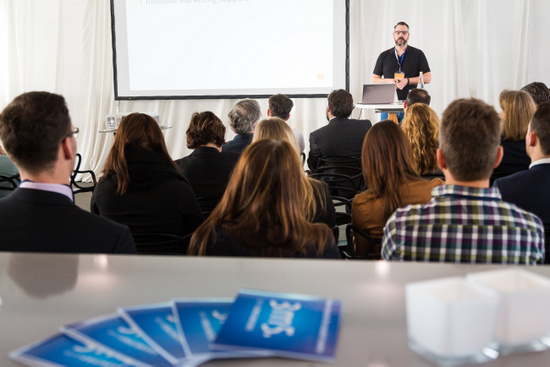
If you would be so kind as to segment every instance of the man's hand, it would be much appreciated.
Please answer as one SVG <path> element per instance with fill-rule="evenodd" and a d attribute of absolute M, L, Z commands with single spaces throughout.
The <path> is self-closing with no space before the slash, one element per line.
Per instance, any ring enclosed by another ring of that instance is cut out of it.
<path fill-rule="evenodd" d="M 400 80 L 395 80 L 396 88 L 403 90 L 408 84 L 408 80 L 409 79 L 405 78 Z"/>

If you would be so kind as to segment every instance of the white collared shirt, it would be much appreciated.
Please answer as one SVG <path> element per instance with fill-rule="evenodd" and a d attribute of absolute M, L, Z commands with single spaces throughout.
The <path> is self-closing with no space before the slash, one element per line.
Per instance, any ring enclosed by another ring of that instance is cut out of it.
<path fill-rule="evenodd" d="M 529 167 L 529 168 L 533 168 L 531 167 L 541 164 L 550 164 L 550 158 L 544 158 L 537 160 L 531 163 Z"/>
<path fill-rule="evenodd" d="M 28 181 L 23 181 L 20 185 L 21 188 L 30 189 L 40 190 L 45 191 L 58 193 L 67 196 L 73 203 L 73 193 L 71 188 L 67 185 L 62 184 L 40 183 Z"/>

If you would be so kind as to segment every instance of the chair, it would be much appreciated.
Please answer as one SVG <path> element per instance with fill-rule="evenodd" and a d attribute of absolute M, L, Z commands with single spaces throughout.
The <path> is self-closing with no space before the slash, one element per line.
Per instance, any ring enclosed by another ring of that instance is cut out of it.
<path fill-rule="evenodd" d="M 186 255 L 189 246 L 189 242 L 192 234 L 187 235 L 183 237 L 171 234 L 159 233 L 133 233 L 132 235 L 136 244 L 138 254 L 157 255 Z"/>
<path fill-rule="evenodd" d="M 358 192 L 354 178 L 344 174 L 339 173 L 325 172 L 315 172 L 309 174 L 309 177 L 325 182 L 328 185 L 329 191 L 333 198 L 341 198 L 349 200 L 352 200 L 353 198 Z M 351 212 L 351 204 L 346 206 L 346 212 Z"/>
<path fill-rule="evenodd" d="M 6 195 L 2 195 L 7 191 L 12 191 L 14 190 L 19 186 L 20 178 L 19 174 L 17 174 L 12 176 L 0 175 L 0 198 Z"/>
<path fill-rule="evenodd" d="M 331 158 L 320 158 L 317 166 L 318 167 L 311 171 L 311 174 L 318 173 L 335 173 L 348 176 L 353 180 L 355 189 L 363 192 L 366 189 L 362 172 L 361 161 L 359 158 L 353 157 L 333 157 Z"/>
<path fill-rule="evenodd" d="M 341 253 L 345 258 L 350 259 L 378 260 L 380 260 L 381 256 L 380 252 L 375 251 L 376 245 L 381 244 L 382 239 L 373 237 L 371 235 L 356 228 L 351 224 L 346 225 L 346 233 L 347 245 L 340 248 Z M 369 247 L 367 250 L 366 254 L 362 256 L 358 256 L 355 251 L 355 236 L 361 236 L 369 240 Z"/>
<path fill-rule="evenodd" d="M 76 155 L 76 166 L 71 176 L 71 187 L 73 190 L 73 194 L 85 192 L 93 192 L 97 184 L 97 180 L 95 174 L 92 170 L 80 170 L 81 161 L 82 159 L 81 155 L 78 152 Z M 83 186 L 79 185 L 76 181 L 76 176 L 79 174 L 83 174 L 87 173 L 91 175 L 93 183 L 93 185 L 89 186 Z"/>

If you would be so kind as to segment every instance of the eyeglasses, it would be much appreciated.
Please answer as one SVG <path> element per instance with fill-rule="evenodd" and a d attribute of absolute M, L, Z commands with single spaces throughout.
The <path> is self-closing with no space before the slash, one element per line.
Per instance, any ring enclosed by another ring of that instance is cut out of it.
<path fill-rule="evenodd" d="M 407 31 L 394 31 L 394 34 L 397 35 L 402 35 L 404 36 L 410 33 Z"/>
<path fill-rule="evenodd" d="M 76 139 L 78 138 L 79 133 L 79 129 L 77 126 L 72 132 L 65 136 L 65 138 L 68 138 L 72 136 Z"/>

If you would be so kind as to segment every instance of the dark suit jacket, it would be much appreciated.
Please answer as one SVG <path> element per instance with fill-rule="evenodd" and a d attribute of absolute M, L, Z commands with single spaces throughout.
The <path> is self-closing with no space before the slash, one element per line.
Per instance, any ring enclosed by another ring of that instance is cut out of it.
<path fill-rule="evenodd" d="M 10 195 L 0 201 L 0 251 L 52 252 L 77 253 L 136 253 L 136 248 L 128 228 L 80 209 L 68 198 L 62 194 L 32 189 L 19 188 Z"/>
<path fill-rule="evenodd" d="M 501 163 L 494 170 L 491 179 L 493 181 L 499 178 L 507 176 L 521 171 L 528 170 L 531 161 L 526 152 L 525 142 L 524 140 L 516 141 L 501 140 L 501 145 L 502 145 L 504 154 Z"/>
<path fill-rule="evenodd" d="M 515 204 L 521 208 L 537 215 L 543 221 L 545 233 L 546 250 L 545 263 L 550 263 L 550 255 L 548 246 L 550 243 L 550 196 L 548 193 L 548 188 L 550 184 L 550 164 L 540 164 L 534 166 L 528 170 L 517 173 L 506 177 L 500 178 L 494 182 L 493 186 L 499 189 L 504 201 Z"/>
<path fill-rule="evenodd" d="M 241 153 L 247 146 L 251 144 L 253 137 L 253 133 L 247 133 L 245 134 L 238 134 L 234 137 L 232 141 L 227 142 L 226 144 L 222 146 L 222 152 L 230 152 Z"/>
<path fill-rule="evenodd" d="M 354 156 L 355 157 L 361 157 L 362 146 L 364 138 L 368 131 L 373 126 L 369 120 L 359 120 L 344 118 L 333 118 L 328 125 L 316 130 L 310 134 L 310 150 L 307 162 L 310 169 L 316 169 L 319 158 L 346 157 Z"/>
<path fill-rule="evenodd" d="M 191 185 L 202 211 L 210 211 L 220 200 L 227 186 L 229 179 L 234 167 L 240 156 L 236 153 L 232 152 L 219 152 L 216 148 L 210 147 L 198 147 L 188 156 L 175 161 L 176 162 Z"/>

